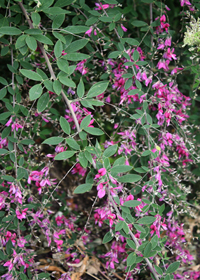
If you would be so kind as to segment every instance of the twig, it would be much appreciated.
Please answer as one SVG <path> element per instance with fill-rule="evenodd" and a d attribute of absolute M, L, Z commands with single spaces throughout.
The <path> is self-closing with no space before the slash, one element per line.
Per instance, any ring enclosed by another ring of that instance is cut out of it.
<path fill-rule="evenodd" d="M 74 120 L 75 125 L 78 132 L 78 134 L 81 130 L 78 121 L 74 112 L 71 105 L 69 100 L 63 91 L 62 89 L 61 94 L 67 105 L 72 115 L 73 120 Z M 43 43 L 42 45 L 39 41 L 38 44 L 38 45 L 44 57 L 48 67 L 49 71 L 51 75 L 51 79 L 56 80 L 56 77 L 51 64 L 47 55 L 44 48 Z M 19 1 L 19 5 L 29 25 L 30 29 L 34 29 L 34 27 L 31 20 L 30 19 L 22 3 L 20 2 Z"/>
<path fill-rule="evenodd" d="M 15 142 L 14 144 L 15 160 L 14 164 L 15 168 L 15 173 L 17 177 L 17 146 Z M 13 67 L 14 61 L 13 54 L 13 50 L 12 45 L 11 48 L 11 64 Z M 15 90 L 14 79 L 14 74 L 12 71 L 12 87 L 13 91 Z M 15 106 L 15 94 L 13 94 L 13 109 Z M 13 132 L 14 134 L 14 138 L 16 138 L 16 132 L 15 128 Z M 10 44 L 11 46 L 12 44 L 12 36 L 10 36 Z M 11 17 L 11 12 L 9 9 L 9 17 Z M 10 25 L 11 27 L 11 22 Z"/>
<path fill-rule="evenodd" d="M 150 270 L 154 276 L 156 280 L 159 280 L 158 276 L 151 263 L 148 258 L 144 258 Z M 121 216 L 120 212 L 115 203 L 111 195 L 110 197 L 110 201 L 116 212 L 118 216 Z M 134 242 L 136 246 L 137 249 L 140 245 L 136 238 L 130 229 L 129 230 L 129 234 Z"/>
<path fill-rule="evenodd" d="M 120 277 L 117 273 L 113 272 L 111 272 L 114 276 L 121 280 L 124 280 L 124 278 Z M 105 270 L 106 267 L 101 261 L 101 264 L 104 268 Z"/>
<path fill-rule="evenodd" d="M 92 274 L 88 272 L 85 273 L 91 276 L 91 277 L 95 279 L 99 280 L 101 280 Z"/>
<path fill-rule="evenodd" d="M 153 12 L 152 5 L 154 4 L 150 3 L 150 26 L 153 22 Z M 153 50 L 153 36 L 151 33 L 151 47 Z"/>

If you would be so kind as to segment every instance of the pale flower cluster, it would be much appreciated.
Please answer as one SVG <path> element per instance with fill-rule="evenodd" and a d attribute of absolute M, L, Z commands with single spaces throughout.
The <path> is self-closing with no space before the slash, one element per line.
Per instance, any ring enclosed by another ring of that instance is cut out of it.
<path fill-rule="evenodd" d="M 186 45 L 193 46 L 198 45 L 196 46 L 200 46 L 200 18 L 199 18 L 196 20 L 192 15 L 191 17 L 190 26 L 187 26 L 187 32 L 185 32 L 184 37 L 184 43 L 183 48 Z"/>

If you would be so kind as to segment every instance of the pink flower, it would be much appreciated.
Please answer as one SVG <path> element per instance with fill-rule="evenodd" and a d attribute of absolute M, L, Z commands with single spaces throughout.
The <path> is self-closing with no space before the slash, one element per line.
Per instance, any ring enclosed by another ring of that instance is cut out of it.
<path fill-rule="evenodd" d="M 168 47 L 167 52 L 165 52 L 163 56 L 165 59 L 169 59 L 171 61 L 173 57 L 174 60 L 178 59 L 176 58 L 176 54 L 174 54 L 174 47 L 172 50 L 169 48 Z"/>
<path fill-rule="evenodd" d="M 163 68 L 166 72 L 167 71 L 169 70 L 168 65 L 170 61 L 168 60 L 165 61 L 161 60 L 160 60 L 157 65 L 158 69 L 159 69 Z"/>
<path fill-rule="evenodd" d="M 190 6 L 192 4 L 187 0 L 180 0 L 180 5 L 183 6 L 185 5 Z"/>
<path fill-rule="evenodd" d="M 6 262 L 3 266 L 7 266 L 9 271 L 11 271 L 14 265 L 13 264 L 10 260 Z"/>
<path fill-rule="evenodd" d="M 104 189 L 103 183 L 100 183 L 97 187 L 98 193 L 98 197 L 101 198 L 105 196 L 106 192 L 105 191 L 105 187 Z"/>
<path fill-rule="evenodd" d="M 91 25 L 90 29 L 85 32 L 85 34 L 89 36 L 90 37 L 93 30 L 93 27 Z"/>
<path fill-rule="evenodd" d="M 102 168 L 98 170 L 98 174 L 96 176 L 95 174 L 95 179 L 102 177 L 106 174 L 106 169 L 104 168 Z"/>
<path fill-rule="evenodd" d="M 165 22 L 166 20 L 166 16 L 164 15 L 163 14 L 160 18 L 160 22 Z"/>
<path fill-rule="evenodd" d="M 178 70 L 183 70 L 184 68 L 175 67 L 171 72 L 171 76 L 172 75 L 176 74 Z"/>
<path fill-rule="evenodd" d="M 124 27 L 122 23 L 121 26 L 121 27 L 124 32 L 127 32 L 127 28 Z"/>
<path fill-rule="evenodd" d="M 94 4 L 98 7 L 94 9 L 97 10 L 108 9 L 110 5 L 108 4 L 104 4 L 100 3 L 99 5 L 99 3 L 96 3 Z"/>
<path fill-rule="evenodd" d="M 27 208 L 26 208 L 22 210 L 22 212 L 21 214 L 19 210 L 16 210 L 16 214 L 18 219 L 22 220 L 22 219 L 26 218 L 26 211 L 29 209 Z"/>

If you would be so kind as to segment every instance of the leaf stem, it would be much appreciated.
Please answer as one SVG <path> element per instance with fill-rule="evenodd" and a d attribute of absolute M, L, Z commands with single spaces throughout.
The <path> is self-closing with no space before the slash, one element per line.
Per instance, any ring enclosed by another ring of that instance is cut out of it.
<path fill-rule="evenodd" d="M 72 115 L 72 117 L 74 121 L 76 128 L 78 132 L 78 134 L 81 130 L 77 119 L 73 109 L 70 103 L 70 101 L 65 94 L 63 90 L 62 89 L 61 94 L 67 105 Z M 44 57 L 48 67 L 49 71 L 51 75 L 51 79 L 56 80 L 56 77 L 54 71 L 47 55 L 44 48 L 43 43 L 42 45 L 39 41 L 38 43 L 39 47 Z M 28 15 L 26 10 L 21 2 L 19 2 L 19 5 L 29 25 L 30 29 L 33 29 L 34 27 L 31 20 L 30 19 Z"/>

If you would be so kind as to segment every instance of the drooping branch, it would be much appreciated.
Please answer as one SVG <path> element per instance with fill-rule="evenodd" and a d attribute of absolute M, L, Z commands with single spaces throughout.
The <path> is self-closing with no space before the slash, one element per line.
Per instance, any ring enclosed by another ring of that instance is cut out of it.
<path fill-rule="evenodd" d="M 67 105 L 72 115 L 72 117 L 74 121 L 77 131 L 80 132 L 81 130 L 78 121 L 74 112 L 72 108 L 71 104 L 69 100 L 65 94 L 63 90 L 62 89 L 61 94 Z M 56 77 L 54 71 L 47 55 L 45 51 L 44 47 L 42 43 L 38 42 L 38 45 L 44 57 L 47 64 L 47 66 L 51 75 L 51 78 L 54 80 L 56 80 Z M 26 10 L 21 2 L 19 2 L 19 5 L 29 25 L 30 29 L 33 29 L 34 27 L 31 20 L 30 19 L 28 15 Z"/>
<path fill-rule="evenodd" d="M 153 267 L 152 263 L 150 262 L 148 258 L 144 258 L 150 270 L 154 276 L 156 280 L 159 280 L 158 276 L 156 272 Z M 109 196 L 110 201 L 118 216 L 121 216 L 120 212 L 114 201 L 112 197 L 112 195 Z M 129 234 L 134 242 L 136 246 L 137 249 L 140 245 L 133 233 L 129 228 Z"/>

